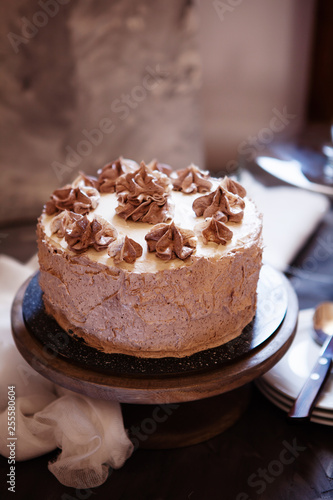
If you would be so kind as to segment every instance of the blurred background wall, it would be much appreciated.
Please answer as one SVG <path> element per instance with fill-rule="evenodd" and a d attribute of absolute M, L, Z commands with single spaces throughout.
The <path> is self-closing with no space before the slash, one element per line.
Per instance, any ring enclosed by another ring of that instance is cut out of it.
<path fill-rule="evenodd" d="M 308 90 L 315 14 L 315 0 L 235 0 L 225 1 L 199 2 L 199 9 L 201 25 L 201 49 L 203 69 L 203 126 L 206 160 L 211 169 L 222 170 L 224 165 L 236 161 L 239 154 L 248 146 L 259 144 L 258 148 L 273 137 L 260 137 L 260 130 L 269 127 L 270 120 L 281 113 L 293 115 L 281 130 L 274 134 L 273 141 L 293 137 L 301 130 L 305 122 L 307 94 Z"/>
<path fill-rule="evenodd" d="M 324 95 L 316 77 L 332 62 L 332 50 L 326 39 L 320 40 L 320 47 L 329 47 L 323 55 L 316 44 L 320 36 L 318 22 L 325 25 L 326 34 L 332 19 L 332 2 L 328 0 L 184 0 L 79 0 L 18 0 L 0 3 L 0 49 L 1 67 L 0 90 L 0 163 L 1 173 L 0 196 L 0 225 L 28 220 L 37 216 L 52 190 L 74 178 L 80 169 L 92 173 L 119 154 L 139 160 L 156 157 L 178 169 L 193 161 L 214 171 L 231 170 L 244 149 L 255 151 L 275 140 L 293 139 L 303 131 L 310 119 L 329 120 L 329 113 L 316 115 L 316 110 L 330 108 L 313 100 L 313 95 Z"/>
<path fill-rule="evenodd" d="M 53 189 L 75 178 L 80 170 L 92 173 L 120 155 L 138 160 L 149 161 L 155 157 L 178 168 L 184 167 L 192 160 L 198 163 L 203 163 L 198 97 L 201 76 L 198 46 L 196 8 L 187 0 L 70 0 L 18 0 L 14 2 L 1 2 L 0 25 L 1 63 L 0 119 L 1 133 L 0 162 L 2 173 L 0 222 L 28 219 L 38 215 Z"/>

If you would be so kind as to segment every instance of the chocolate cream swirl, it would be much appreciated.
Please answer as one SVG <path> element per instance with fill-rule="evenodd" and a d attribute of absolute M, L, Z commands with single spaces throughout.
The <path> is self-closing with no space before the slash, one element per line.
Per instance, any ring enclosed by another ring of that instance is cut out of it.
<path fill-rule="evenodd" d="M 156 256 L 165 261 L 177 258 L 184 260 L 191 255 L 196 247 L 195 235 L 193 231 L 180 228 L 175 225 L 173 221 L 171 224 L 158 224 L 150 231 L 146 234 L 145 238 L 147 242 L 149 252 L 156 252 Z"/>
<path fill-rule="evenodd" d="M 76 188 L 77 187 L 92 187 L 96 189 L 97 190 L 99 190 L 99 183 L 97 178 L 93 176 L 87 175 L 80 171 L 80 175 L 73 181 L 72 186 L 72 187 Z"/>
<path fill-rule="evenodd" d="M 192 208 L 197 216 L 212 217 L 220 221 L 238 222 L 242 221 L 244 214 L 245 202 L 242 196 L 245 196 L 246 192 L 244 188 L 238 183 L 227 178 L 224 178 L 216 190 L 206 195 L 197 198 L 193 203 Z"/>
<path fill-rule="evenodd" d="M 116 185 L 117 179 L 121 176 L 125 174 L 133 171 L 138 168 L 138 164 L 136 162 L 129 160 L 124 160 L 121 156 L 115 160 L 105 165 L 102 169 L 98 170 L 99 178 L 98 176 L 99 190 L 102 193 L 112 193 L 116 191 Z"/>
<path fill-rule="evenodd" d="M 158 171 L 162 173 L 163 173 L 169 177 L 172 174 L 173 170 L 171 166 L 167 164 L 161 163 L 155 159 L 150 161 L 147 165 L 148 169 L 152 171 Z"/>
<path fill-rule="evenodd" d="M 246 196 L 246 190 L 241 184 L 234 180 L 229 178 L 230 177 L 225 176 L 221 182 L 222 186 L 228 191 L 243 198 Z"/>
<path fill-rule="evenodd" d="M 100 197 L 99 192 L 91 186 L 79 185 L 75 187 L 72 185 L 67 185 L 54 191 L 49 200 L 45 206 L 45 211 L 47 215 L 53 215 L 64 210 L 68 210 L 81 215 L 87 214 L 91 210 L 95 209 L 98 205 Z"/>
<path fill-rule="evenodd" d="M 176 172 L 175 174 L 176 178 L 172 180 L 173 184 L 173 189 L 177 191 L 181 191 L 187 194 L 193 193 L 202 193 L 210 191 L 212 186 L 212 182 L 208 180 L 209 173 L 201 170 L 193 164 L 192 164 L 187 167 Z"/>
<path fill-rule="evenodd" d="M 65 210 L 54 217 L 51 223 L 50 227 L 52 234 L 56 234 L 60 238 L 64 238 L 66 234 L 66 230 L 68 230 L 74 223 L 76 221 L 82 218 L 83 216 L 67 210 Z"/>
<path fill-rule="evenodd" d="M 204 244 L 208 244 L 209 242 L 213 242 L 219 244 L 226 245 L 228 241 L 232 240 L 233 232 L 227 226 L 224 222 L 218 220 L 214 217 L 208 218 L 202 223 L 198 224 L 195 228 L 195 230 L 198 230 L 202 236 Z"/>
<path fill-rule="evenodd" d="M 102 217 L 96 214 L 91 222 L 86 215 L 82 215 L 67 211 L 64 211 L 56 216 L 51 223 L 51 232 L 56 234 L 60 238 L 64 237 L 70 249 L 75 252 L 80 253 L 92 247 L 97 251 L 101 251 L 107 248 L 118 236 L 117 231 L 112 225 Z"/>
<path fill-rule="evenodd" d="M 118 178 L 116 185 L 116 191 L 118 195 L 118 205 L 116 209 L 116 213 L 125 220 L 130 219 L 134 221 L 146 222 L 152 224 L 163 222 L 171 218 L 171 207 L 168 200 L 169 194 L 172 188 L 170 179 L 164 174 L 158 171 L 152 171 L 146 166 L 144 162 L 141 162 L 140 168 L 133 172 L 128 173 Z"/>
<path fill-rule="evenodd" d="M 123 262 L 130 263 L 134 263 L 136 259 L 142 255 L 143 251 L 141 245 L 132 239 L 126 236 L 117 240 L 109 246 L 108 251 L 108 255 L 114 258 L 115 264 Z"/>

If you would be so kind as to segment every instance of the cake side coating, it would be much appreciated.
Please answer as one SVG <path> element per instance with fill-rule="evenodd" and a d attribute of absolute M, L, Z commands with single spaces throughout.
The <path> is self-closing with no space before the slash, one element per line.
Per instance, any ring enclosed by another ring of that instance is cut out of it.
<path fill-rule="evenodd" d="M 46 309 L 66 331 L 70 331 L 84 338 L 89 345 L 110 353 L 114 352 L 154 358 L 168 356 L 181 357 L 228 342 L 240 334 L 242 330 L 253 318 L 256 305 L 256 290 L 261 260 L 261 247 L 259 243 L 250 245 L 242 251 L 235 251 L 215 262 L 202 258 L 195 259 L 192 264 L 178 269 L 139 274 L 93 262 L 85 256 L 74 256 L 56 250 L 40 233 L 40 263 L 41 269 L 40 284 L 43 290 Z"/>
<path fill-rule="evenodd" d="M 119 262 L 104 248 L 90 248 L 78 254 L 68 246 L 68 240 L 52 233 L 52 222 L 57 215 L 43 213 L 38 222 L 38 237 L 40 272 L 40 282 L 46 309 L 66 331 L 81 337 L 91 346 L 109 353 L 120 353 L 143 357 L 183 357 L 205 349 L 216 347 L 237 337 L 254 316 L 256 307 L 256 289 L 261 265 L 262 251 L 261 229 L 263 220 L 251 200 L 246 199 L 242 223 L 227 222 L 228 242 L 222 245 L 205 240 L 196 227 L 205 221 L 205 217 L 196 215 L 192 209 L 193 202 L 200 197 L 200 193 L 185 194 L 181 192 L 172 191 L 168 197 L 170 204 L 175 206 L 173 218 L 180 231 L 190 230 L 196 233 L 196 248 L 188 258 L 164 261 L 148 251 L 145 236 L 150 228 L 150 224 L 121 219 L 115 212 L 117 193 L 101 193 L 99 205 L 91 208 L 87 216 L 91 222 L 96 216 L 111 222 L 120 239 L 126 235 L 143 247 L 134 262 Z M 212 179 L 211 193 L 220 182 Z"/>

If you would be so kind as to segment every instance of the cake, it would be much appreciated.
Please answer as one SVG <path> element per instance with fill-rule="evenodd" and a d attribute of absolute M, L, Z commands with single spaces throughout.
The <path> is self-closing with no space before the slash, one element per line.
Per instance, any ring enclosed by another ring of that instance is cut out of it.
<path fill-rule="evenodd" d="M 228 177 L 217 179 L 193 165 L 177 171 L 154 160 L 147 164 L 119 158 L 98 171 L 96 178 L 82 173 L 71 183 L 53 192 L 38 221 L 38 239 L 40 274 L 39 281 L 46 310 L 69 335 L 75 335 L 83 339 L 89 346 L 107 353 L 120 353 L 145 358 L 182 357 L 219 346 L 239 336 L 246 325 L 253 319 L 256 309 L 256 291 L 262 259 L 262 218 L 253 201 L 247 197 L 245 189 L 237 182 Z"/>

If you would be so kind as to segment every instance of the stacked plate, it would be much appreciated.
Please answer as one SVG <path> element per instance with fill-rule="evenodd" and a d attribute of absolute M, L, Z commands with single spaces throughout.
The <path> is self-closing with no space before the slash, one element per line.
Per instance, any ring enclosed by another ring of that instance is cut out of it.
<path fill-rule="evenodd" d="M 308 309 L 300 312 L 297 330 L 295 338 L 290 348 L 281 360 L 268 372 L 260 378 L 256 380 L 256 384 L 259 389 L 270 401 L 283 410 L 288 412 L 315 364 L 321 350 L 321 348 L 313 339 L 312 335 L 313 325 L 312 321 L 314 309 Z M 319 398 L 313 411 L 311 419 L 312 422 L 333 426 L 333 373 L 331 373 Z"/>

